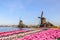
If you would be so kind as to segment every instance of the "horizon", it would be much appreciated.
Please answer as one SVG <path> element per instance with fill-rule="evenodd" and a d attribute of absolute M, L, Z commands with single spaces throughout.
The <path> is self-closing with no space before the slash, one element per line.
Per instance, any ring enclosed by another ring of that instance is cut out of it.
<path fill-rule="evenodd" d="M 40 20 L 38 18 L 41 14 L 42 10 L 44 14 L 42 15 L 46 18 L 47 22 L 51 22 L 52 24 L 57 25 L 59 26 L 60 24 L 60 18 L 59 20 L 60 14 L 60 10 L 59 12 L 60 8 L 60 0 L 0 0 L 0 25 L 18 25 L 19 24 L 19 20 L 23 20 L 23 23 L 29 25 L 34 25 L 39 24 Z"/>

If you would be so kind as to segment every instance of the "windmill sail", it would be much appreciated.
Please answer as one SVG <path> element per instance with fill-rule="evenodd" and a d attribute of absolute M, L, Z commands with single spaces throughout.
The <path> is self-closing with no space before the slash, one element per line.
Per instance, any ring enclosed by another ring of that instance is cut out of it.
<path fill-rule="evenodd" d="M 41 17 L 42 19 L 43 16 L 43 12 L 42 10 Z"/>

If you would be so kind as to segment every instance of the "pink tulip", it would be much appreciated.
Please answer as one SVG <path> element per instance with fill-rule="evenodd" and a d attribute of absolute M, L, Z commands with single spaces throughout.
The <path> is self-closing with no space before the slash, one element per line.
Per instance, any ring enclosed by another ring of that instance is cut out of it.
<path fill-rule="evenodd" d="M 46 30 L 46 31 L 34 33 L 35 34 L 30 34 L 29 36 L 25 36 L 25 37 L 21 39 L 26 40 L 54 40 L 56 38 L 60 37 L 60 29 L 53 28 Z M 18 40 L 18 39 L 17 38 L 17 40 Z M 19 40 L 20 40 L 20 39 L 19 38 Z"/>
<path fill-rule="evenodd" d="M 0 37 L 3 36 L 5 36 L 15 34 L 17 33 L 29 31 L 30 30 L 17 30 L 13 31 L 5 32 L 0 32 Z"/>

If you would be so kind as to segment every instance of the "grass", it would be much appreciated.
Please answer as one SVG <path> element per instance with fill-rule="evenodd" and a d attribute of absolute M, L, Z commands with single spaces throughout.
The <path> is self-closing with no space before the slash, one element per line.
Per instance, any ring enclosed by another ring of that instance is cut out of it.
<path fill-rule="evenodd" d="M 17 36 L 17 38 L 20 38 L 20 36 Z"/>
<path fill-rule="evenodd" d="M 57 39 L 60 40 L 60 38 Z"/>

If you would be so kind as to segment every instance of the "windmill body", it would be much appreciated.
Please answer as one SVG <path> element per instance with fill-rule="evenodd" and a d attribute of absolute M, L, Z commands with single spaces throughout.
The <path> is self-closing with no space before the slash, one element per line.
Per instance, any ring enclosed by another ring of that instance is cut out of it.
<path fill-rule="evenodd" d="M 41 20 L 40 23 L 41 21 L 40 26 L 41 27 L 46 27 L 46 19 L 47 18 L 43 17 L 43 12 L 42 10 L 41 17 L 37 17 Z"/>
<path fill-rule="evenodd" d="M 21 28 L 25 27 L 24 26 L 22 19 L 21 21 L 20 19 L 18 27 Z"/>
<path fill-rule="evenodd" d="M 43 16 L 43 12 L 42 10 L 41 17 L 37 17 L 42 21 L 39 22 L 41 22 L 39 27 L 49 27 L 54 26 L 52 23 L 48 22 L 46 22 L 46 18 L 44 17 Z"/>

